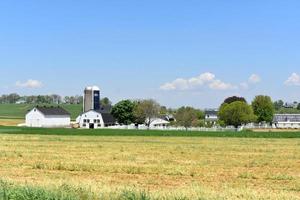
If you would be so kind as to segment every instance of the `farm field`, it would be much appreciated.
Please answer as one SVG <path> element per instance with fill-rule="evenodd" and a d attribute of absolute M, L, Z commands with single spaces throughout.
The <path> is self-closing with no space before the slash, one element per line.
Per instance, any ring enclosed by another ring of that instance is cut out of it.
<path fill-rule="evenodd" d="M 25 118 L 25 114 L 36 105 L 30 104 L 0 104 L 0 121 L 3 119 L 23 119 Z M 58 106 L 60 106 L 67 110 L 71 115 L 71 118 L 74 119 L 82 112 L 82 105 L 78 104 L 79 105 L 74 105 L 62 104 Z M 48 105 L 46 106 L 50 106 L 52 105 Z M 54 105 L 52 106 L 56 106 L 58 105 Z"/>
<path fill-rule="evenodd" d="M 254 199 L 300 199 L 300 139 L 250 138 L 191 137 L 135 136 L 124 136 L 118 135 L 94 136 L 90 133 L 73 136 L 62 134 L 45 135 L 41 134 L 29 134 L 12 127 L 0 130 L 0 174 L 2 181 L 0 185 L 0 199 L 3 194 L 9 197 L 14 195 L 15 199 L 30 199 L 37 195 L 44 199 L 50 196 L 59 199 Z"/>

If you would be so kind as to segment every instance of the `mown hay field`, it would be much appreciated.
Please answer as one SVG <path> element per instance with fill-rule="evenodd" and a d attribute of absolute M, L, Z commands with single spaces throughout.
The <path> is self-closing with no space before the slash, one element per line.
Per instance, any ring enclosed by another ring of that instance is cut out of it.
<path fill-rule="evenodd" d="M 0 136 L 0 176 L 2 180 L 0 187 L 0 198 L 30 199 L 34 197 L 44 199 L 50 195 L 56 199 L 234 199 L 300 199 L 300 139 L 226 138 L 195 137 L 117 136 L 83 136 L 2 134 Z"/>

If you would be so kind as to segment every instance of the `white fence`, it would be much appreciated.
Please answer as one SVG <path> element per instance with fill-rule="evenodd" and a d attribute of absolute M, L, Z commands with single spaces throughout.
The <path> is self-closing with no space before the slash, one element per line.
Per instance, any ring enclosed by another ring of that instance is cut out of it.
<path fill-rule="evenodd" d="M 200 131 L 204 132 L 204 131 L 209 132 L 213 132 L 232 131 L 239 131 L 243 129 L 239 129 L 232 127 L 223 128 L 221 127 L 214 127 L 210 128 L 200 127 L 194 127 L 186 129 L 185 127 L 176 127 L 172 126 L 158 127 L 152 127 L 148 128 L 147 126 L 143 125 L 139 125 L 138 127 L 134 125 L 117 125 L 119 126 L 114 126 L 108 127 L 106 128 L 115 129 L 119 129 L 138 130 L 156 130 L 175 131 Z"/>

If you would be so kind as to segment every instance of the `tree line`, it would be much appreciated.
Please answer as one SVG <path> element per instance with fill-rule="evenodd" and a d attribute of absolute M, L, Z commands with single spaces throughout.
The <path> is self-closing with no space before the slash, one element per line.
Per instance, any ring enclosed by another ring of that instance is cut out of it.
<path fill-rule="evenodd" d="M 195 126 L 202 124 L 204 125 L 204 111 L 190 107 L 182 107 L 178 109 L 173 109 L 162 106 L 159 103 L 152 99 L 146 99 L 144 100 L 123 100 L 114 105 L 111 112 L 114 117 L 119 121 L 117 122 L 124 125 L 135 124 L 144 124 L 149 127 L 153 121 L 159 118 L 168 117 L 172 117 L 176 119 L 176 121 L 170 121 L 174 125 L 178 125 L 186 127 Z"/>
<path fill-rule="evenodd" d="M 168 109 L 164 106 L 159 105 L 156 101 L 151 99 L 145 100 L 138 100 L 134 101 L 130 100 L 122 100 L 113 106 L 112 111 L 113 116 L 117 119 L 120 124 L 128 125 L 133 123 L 138 124 L 145 124 L 149 127 L 152 121 L 164 115 L 171 114 L 177 120 L 171 123 L 177 126 L 182 126 L 186 128 L 193 127 L 212 127 L 213 125 L 222 126 L 232 126 L 236 127 L 250 123 L 272 123 L 274 114 L 281 108 L 276 107 L 278 102 L 273 102 L 270 96 L 259 95 L 255 97 L 253 101 L 249 104 L 244 97 L 240 97 L 234 96 L 226 98 L 219 108 L 218 115 L 218 120 L 215 124 L 211 122 L 205 121 L 205 115 L 202 110 L 191 107 L 183 107 L 176 109 Z M 283 103 L 282 107 L 284 107 Z"/>
<path fill-rule="evenodd" d="M 49 95 L 39 95 L 21 96 L 16 93 L 13 93 L 9 94 L 0 96 L 0 103 L 3 104 L 13 104 L 17 103 L 36 104 L 63 104 L 61 103 L 68 104 L 82 104 L 83 100 L 83 97 L 78 95 L 72 96 L 67 96 L 63 97 L 59 95 L 55 94 Z"/>

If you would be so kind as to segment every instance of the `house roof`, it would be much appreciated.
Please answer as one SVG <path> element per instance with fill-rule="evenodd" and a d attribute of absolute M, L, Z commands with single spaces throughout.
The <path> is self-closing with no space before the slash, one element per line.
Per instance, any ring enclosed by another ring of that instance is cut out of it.
<path fill-rule="evenodd" d="M 300 114 L 275 114 L 273 120 L 273 122 L 300 122 Z"/>
<path fill-rule="evenodd" d="M 46 115 L 50 115 L 54 116 L 52 115 L 61 116 L 70 116 L 70 113 L 64 109 L 60 107 L 36 107 L 37 111 L 38 109 L 42 114 Z"/>
<path fill-rule="evenodd" d="M 205 110 L 205 115 L 218 115 L 218 111 L 216 110 Z"/>

